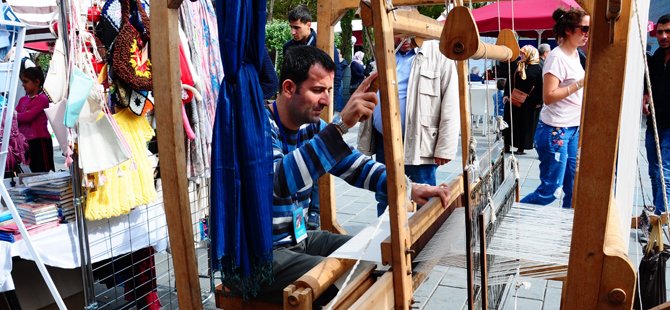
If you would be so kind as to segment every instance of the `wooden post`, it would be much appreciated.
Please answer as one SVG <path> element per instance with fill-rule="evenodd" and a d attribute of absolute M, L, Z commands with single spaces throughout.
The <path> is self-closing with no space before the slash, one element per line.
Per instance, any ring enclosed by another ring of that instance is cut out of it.
<path fill-rule="evenodd" d="M 180 309 L 202 309 L 201 293 L 197 269 L 188 192 L 188 181 L 186 177 L 184 135 L 181 117 L 181 85 L 179 59 L 178 10 L 167 8 L 171 0 L 153 0 L 151 4 L 151 43 L 153 79 L 158 144 L 160 157 L 163 191 L 163 199 L 174 266 L 179 305 Z"/>
<path fill-rule="evenodd" d="M 396 70 L 396 61 L 394 50 L 393 30 L 390 21 L 390 17 L 384 0 L 373 0 L 372 4 L 375 41 L 375 51 L 378 71 L 379 75 L 377 79 L 379 84 L 383 127 L 384 154 L 386 159 L 388 199 L 390 212 L 390 221 L 393 256 L 392 266 L 393 272 L 394 304 L 396 309 L 407 309 L 411 306 L 412 290 L 410 255 L 410 239 L 408 235 L 407 220 L 405 205 L 407 190 L 404 169 L 404 157 L 400 119 Z"/>
<path fill-rule="evenodd" d="M 471 137 L 471 115 L 469 102 L 468 67 L 468 61 L 456 61 L 458 76 L 460 111 L 461 133 L 462 155 L 462 162 L 463 168 L 467 167 L 470 154 L 469 146 Z M 469 195 L 468 184 L 464 184 L 465 193 Z"/>
<path fill-rule="evenodd" d="M 634 297 L 635 277 L 635 268 L 626 257 L 627 250 L 610 237 L 622 237 L 620 231 L 611 230 L 618 225 L 614 208 L 613 188 L 619 129 L 623 97 L 629 23 L 632 18 L 631 0 L 622 1 L 622 15 L 616 23 L 614 43 L 609 44 L 609 25 L 605 18 L 607 11 L 607 0 L 594 0 L 591 20 L 590 45 L 587 68 L 589 69 L 584 90 L 584 103 L 580 136 L 580 151 L 577 175 L 575 181 L 573 203 L 575 210 L 565 298 L 562 309 L 631 309 Z"/>
<path fill-rule="evenodd" d="M 318 183 L 321 223 L 321 229 L 340 234 L 346 234 L 346 231 L 337 223 L 336 213 L 334 187 L 334 177 L 330 174 L 326 174 L 319 179 Z M 317 26 L 317 47 L 326 52 L 332 59 L 334 56 L 334 25 L 343 15 L 335 15 L 333 8 L 332 0 L 321 0 L 318 2 L 317 13 L 319 22 Z M 328 123 L 332 122 L 333 117 L 334 97 L 334 91 L 330 95 L 331 105 L 327 107 L 322 111 L 321 118 Z"/>

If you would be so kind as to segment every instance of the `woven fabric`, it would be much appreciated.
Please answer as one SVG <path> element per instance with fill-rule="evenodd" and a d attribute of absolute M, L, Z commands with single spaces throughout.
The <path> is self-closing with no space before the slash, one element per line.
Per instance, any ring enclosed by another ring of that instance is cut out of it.
<path fill-rule="evenodd" d="M 213 133 L 212 150 L 212 182 L 210 210 L 210 233 L 212 241 L 212 268 L 223 272 L 223 286 L 239 288 L 245 298 L 257 295 L 261 286 L 272 282 L 272 223 L 271 214 L 273 177 L 271 136 L 270 127 L 264 108 L 263 94 L 260 88 L 258 77 L 265 36 L 265 0 L 218 0 L 216 5 L 222 57 L 225 75 L 219 96 Z"/>

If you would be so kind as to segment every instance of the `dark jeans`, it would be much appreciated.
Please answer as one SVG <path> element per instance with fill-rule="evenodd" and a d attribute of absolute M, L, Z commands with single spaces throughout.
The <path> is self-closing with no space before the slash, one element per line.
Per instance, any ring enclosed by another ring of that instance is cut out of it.
<path fill-rule="evenodd" d="M 561 186 L 565 195 L 563 199 L 563 208 L 571 208 L 574 179 L 576 169 L 579 138 L 579 126 L 569 127 L 554 127 L 539 121 L 538 123 L 534 141 L 540 162 L 540 179 L 541 183 L 536 190 L 523 198 L 521 202 L 530 204 L 547 205 L 555 200 L 554 192 Z"/>
<path fill-rule="evenodd" d="M 283 304 L 283 289 L 294 282 L 301 276 L 317 265 L 329 255 L 349 240 L 352 236 L 335 234 L 325 231 L 307 231 L 307 238 L 297 245 L 289 247 L 275 249 L 273 252 L 273 268 L 274 282 L 270 286 L 262 288 L 258 295 L 258 299 L 261 300 L 279 304 Z M 333 285 L 321 297 L 314 302 L 317 305 L 325 306 L 329 300 L 333 298 L 338 291 Z"/>
<path fill-rule="evenodd" d="M 659 165 L 653 133 L 651 127 L 648 127 L 646 133 L 645 140 L 645 144 L 648 162 L 648 171 L 651 182 L 653 199 L 655 210 L 655 214 L 660 215 L 665 211 L 660 174 Z M 659 141 L 663 170 L 666 187 L 666 194 L 670 200 L 670 129 L 658 129 Z"/>
<path fill-rule="evenodd" d="M 425 164 L 423 165 L 405 165 L 405 174 L 412 182 L 417 183 L 427 184 L 435 186 L 436 184 L 436 174 L 437 164 Z M 376 129 L 372 129 L 375 141 L 375 145 L 376 161 L 385 164 L 383 144 L 383 137 Z M 388 198 L 386 192 L 379 191 L 375 193 L 375 197 L 378 203 L 377 206 L 377 215 L 381 216 L 385 210 L 388 204 Z"/>

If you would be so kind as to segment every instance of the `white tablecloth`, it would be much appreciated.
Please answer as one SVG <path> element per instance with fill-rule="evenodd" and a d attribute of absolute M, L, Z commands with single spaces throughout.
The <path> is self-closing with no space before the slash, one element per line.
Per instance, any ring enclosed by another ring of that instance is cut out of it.
<path fill-rule="evenodd" d="M 112 257 L 138 250 L 152 245 L 156 251 L 164 251 L 167 247 L 168 242 L 166 221 L 162 204 L 157 203 L 149 206 L 141 206 L 136 208 L 127 215 L 120 216 L 107 220 L 87 221 L 90 254 L 92 262 L 97 262 Z M 70 269 L 80 267 L 79 241 L 75 222 L 62 224 L 55 228 L 30 236 L 44 264 L 55 267 Z M 11 255 L 20 257 L 24 259 L 34 260 L 25 242 L 21 240 L 11 244 Z"/>

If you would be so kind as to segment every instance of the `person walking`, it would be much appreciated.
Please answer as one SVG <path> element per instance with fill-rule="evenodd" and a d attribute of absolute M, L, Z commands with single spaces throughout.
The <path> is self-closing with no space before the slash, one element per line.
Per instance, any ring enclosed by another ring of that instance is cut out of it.
<path fill-rule="evenodd" d="M 661 155 L 661 162 L 663 169 L 666 186 L 666 194 L 670 199 L 670 87 L 670 70 L 668 66 L 670 59 L 670 13 L 660 17 L 656 26 L 656 36 L 659 47 L 652 56 L 648 57 L 649 73 L 654 104 L 656 126 L 658 131 L 658 136 Z M 645 88 L 643 112 L 647 117 L 647 128 L 645 138 L 645 143 L 647 158 L 649 163 L 648 172 L 651 180 L 653 200 L 655 207 L 655 214 L 659 215 L 666 211 L 664 203 L 659 162 L 657 155 L 653 129 L 653 119 L 650 114 L 648 105 L 650 95 Z"/>
<path fill-rule="evenodd" d="M 556 200 L 554 193 L 561 186 L 565 195 L 563 199 L 562 208 L 571 208 L 574 179 L 576 169 L 583 95 L 583 90 L 585 71 L 581 64 L 577 48 L 585 45 L 588 40 L 590 17 L 583 9 L 573 8 L 567 10 L 560 8 L 555 10 L 552 17 L 556 21 L 553 30 L 562 43 L 550 52 L 543 69 L 543 93 L 544 105 L 541 112 L 534 139 L 540 163 L 540 177 L 541 183 L 536 190 L 524 197 L 520 202 L 533 204 L 546 205 Z"/>
<path fill-rule="evenodd" d="M 512 94 L 510 98 L 510 87 L 505 87 L 505 95 L 502 100 L 506 103 L 505 108 L 504 120 L 511 126 L 503 131 L 505 147 L 505 151 L 509 153 L 512 145 L 517 149 L 515 154 L 520 155 L 524 155 L 526 150 L 533 148 L 533 141 L 538 120 L 539 113 L 542 107 L 542 88 L 543 84 L 542 71 L 538 50 L 529 44 L 521 48 L 520 53 L 521 59 L 517 62 L 517 66 L 511 83 Z M 523 100 L 516 95 L 521 94 L 521 97 L 526 96 Z"/>

